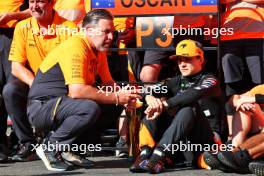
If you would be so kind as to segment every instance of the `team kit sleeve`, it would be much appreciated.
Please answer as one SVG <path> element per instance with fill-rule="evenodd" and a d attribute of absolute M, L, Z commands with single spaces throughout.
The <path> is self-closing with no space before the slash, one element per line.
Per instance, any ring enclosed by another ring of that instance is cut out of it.
<path fill-rule="evenodd" d="M 192 104 L 198 101 L 199 99 L 212 97 L 217 96 L 219 96 L 221 92 L 218 81 L 215 77 L 211 76 L 207 76 L 201 81 L 203 82 L 199 85 L 192 87 L 191 87 L 185 92 L 180 95 L 176 95 L 172 97 L 167 100 L 168 106 L 168 108 L 181 107 L 187 106 Z"/>
<path fill-rule="evenodd" d="M 56 54 L 58 55 L 62 55 L 64 56 L 59 58 L 61 58 L 59 62 L 64 76 L 65 82 L 66 85 L 73 84 L 86 84 L 87 66 L 87 60 L 86 55 L 85 48 L 84 44 L 80 44 L 78 43 L 74 40 L 70 41 L 72 42 L 68 42 L 69 45 L 65 47 L 65 46 L 61 48 L 63 50 L 58 50 L 55 52 L 60 52 Z M 72 50 L 72 46 L 77 46 L 73 49 Z"/>
<path fill-rule="evenodd" d="M 260 104 L 264 104 L 264 84 L 260 85 L 259 85 L 253 88 L 245 94 L 251 94 L 249 95 L 255 96 L 256 102 L 256 103 Z"/>
<path fill-rule="evenodd" d="M 24 35 L 22 26 L 21 26 L 19 22 L 15 28 L 14 33 L 14 34 L 10 50 L 9 56 L 9 60 L 12 61 L 16 62 L 25 63 L 27 61 L 26 52 L 26 42 L 25 35 Z"/>
<path fill-rule="evenodd" d="M 259 85 L 253 88 L 249 91 L 246 93 L 252 95 L 253 96 L 257 94 L 261 94 L 264 95 L 264 84 L 260 85 Z"/>

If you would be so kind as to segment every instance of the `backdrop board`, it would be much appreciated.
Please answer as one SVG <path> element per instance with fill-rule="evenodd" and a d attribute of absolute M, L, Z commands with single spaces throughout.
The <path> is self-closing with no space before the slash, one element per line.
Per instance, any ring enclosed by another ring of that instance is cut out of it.
<path fill-rule="evenodd" d="M 118 16 L 127 16 L 134 15 L 138 16 L 147 15 L 164 15 L 168 14 L 191 13 L 216 13 L 217 11 L 217 0 L 92 0 L 91 7 L 92 5 L 92 9 L 97 8 L 105 8 L 109 10 L 113 15 Z"/>
<path fill-rule="evenodd" d="M 136 39 L 137 47 L 140 48 L 161 48 L 173 47 L 173 39 L 171 34 L 172 27 L 173 29 L 174 16 L 160 16 L 158 17 L 137 17 L 136 20 Z"/>

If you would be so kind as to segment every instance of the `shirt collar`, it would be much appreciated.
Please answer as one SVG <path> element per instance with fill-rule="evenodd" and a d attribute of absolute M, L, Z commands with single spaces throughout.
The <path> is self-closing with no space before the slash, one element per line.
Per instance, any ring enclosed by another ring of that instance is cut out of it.
<path fill-rule="evenodd" d="M 92 55 L 91 59 L 92 58 L 98 59 L 96 58 L 98 57 L 100 52 L 98 52 L 98 56 L 96 56 L 96 54 L 94 52 L 93 48 L 92 48 L 90 43 L 89 42 L 87 37 L 83 38 L 83 39 L 90 50 L 91 52 L 91 57 Z"/>

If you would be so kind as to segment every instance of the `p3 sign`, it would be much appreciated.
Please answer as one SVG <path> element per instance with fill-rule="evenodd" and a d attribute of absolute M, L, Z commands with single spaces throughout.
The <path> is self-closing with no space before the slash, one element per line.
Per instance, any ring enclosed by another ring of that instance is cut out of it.
<path fill-rule="evenodd" d="M 137 47 L 140 48 L 152 48 L 169 47 L 173 47 L 173 40 L 172 36 L 164 32 L 168 29 L 172 29 L 173 28 L 174 16 L 162 16 L 158 17 L 137 17 L 136 20 L 136 35 Z"/>

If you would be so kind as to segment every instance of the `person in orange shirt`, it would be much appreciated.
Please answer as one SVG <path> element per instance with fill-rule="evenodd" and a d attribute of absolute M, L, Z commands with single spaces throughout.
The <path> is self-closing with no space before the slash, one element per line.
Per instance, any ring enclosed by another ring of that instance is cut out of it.
<path fill-rule="evenodd" d="M 235 0 L 226 0 L 221 3 L 226 4 L 226 11 L 224 16 L 222 20 L 223 21 L 222 28 L 229 29 L 233 29 L 233 35 L 222 35 L 221 37 L 222 45 L 221 43 L 222 51 L 222 65 L 224 76 L 224 80 L 226 84 L 226 92 L 227 100 L 235 94 L 241 94 L 249 90 L 255 86 L 264 83 L 264 58 L 263 54 L 264 28 L 264 0 L 243 0 L 239 1 Z M 233 115 L 235 111 L 232 107 L 227 104 L 226 107 L 228 124 L 229 128 L 229 140 L 232 136 L 232 123 Z"/>
<path fill-rule="evenodd" d="M 264 113 L 262 110 L 263 107 L 261 105 L 263 101 L 264 93 L 264 84 L 257 86 L 252 89 L 244 94 L 240 95 L 235 95 L 232 99 L 231 103 L 236 109 L 237 110 L 234 116 L 232 127 L 233 134 L 232 145 L 236 147 L 240 146 L 246 139 L 248 136 L 248 134 L 256 134 L 260 132 L 264 132 Z"/>
<path fill-rule="evenodd" d="M 63 171 L 68 169 L 68 165 L 59 159 L 61 154 L 65 149 L 56 147 L 55 150 L 45 150 L 45 146 L 49 145 L 58 146 L 56 145 L 72 146 L 77 138 L 86 130 L 96 128 L 114 120 L 107 115 L 115 113 L 121 107 L 116 106 L 127 104 L 137 98 L 142 98 L 134 93 L 128 93 L 121 91 L 115 91 L 113 88 L 117 86 L 113 80 L 109 71 L 105 52 L 110 46 L 112 42 L 114 29 L 113 20 L 111 13 L 103 9 L 98 9 L 88 12 L 83 21 L 83 27 L 90 31 L 98 31 L 97 34 L 87 32 L 85 38 L 74 36 L 67 40 L 50 52 L 41 64 L 29 92 L 28 114 L 29 122 L 37 128 L 54 132 L 47 135 L 42 144 L 37 147 L 36 152 L 43 162 L 48 170 L 57 171 Z M 99 79 L 102 86 L 108 86 L 106 87 L 96 86 Z M 94 136 L 97 130 L 92 130 L 91 137 Z M 73 51 L 72 46 L 77 46 Z"/>
<path fill-rule="evenodd" d="M 20 142 L 20 147 L 16 154 L 11 159 L 15 161 L 28 161 L 34 159 L 34 153 L 32 150 L 32 146 L 35 142 L 32 130 L 27 118 L 26 108 L 28 91 L 33 81 L 36 72 L 40 64 L 47 54 L 54 48 L 69 37 L 74 30 L 77 30 L 77 26 L 73 23 L 68 21 L 65 19 L 58 16 L 53 9 L 53 0 L 29 0 L 29 9 L 32 17 L 24 20 L 18 23 L 15 28 L 14 35 L 9 56 L 9 59 L 12 63 L 11 73 L 17 78 L 10 81 L 4 86 L 3 95 L 8 113 L 13 122 L 13 128 Z"/>
<path fill-rule="evenodd" d="M 68 20 L 73 22 L 79 26 L 80 26 L 83 19 L 87 12 L 89 12 L 91 9 L 91 0 L 70 0 L 72 1 L 64 0 L 55 0 L 54 10 L 55 8 L 55 10 L 59 15 L 60 16 Z"/>
<path fill-rule="evenodd" d="M 252 163 L 252 167 L 248 167 L 251 160 L 260 158 L 263 153 L 263 141 L 262 137 L 264 133 L 264 115 L 263 108 L 262 104 L 264 103 L 264 84 L 256 86 L 249 91 L 241 95 L 235 95 L 230 99 L 230 104 L 236 108 L 236 112 L 233 119 L 232 130 L 233 132 L 232 147 L 230 151 L 225 151 L 217 153 L 206 152 L 204 153 L 205 161 L 212 169 L 217 169 L 234 172 L 241 173 L 250 173 L 249 169 L 254 173 L 258 173 L 257 168 L 253 168 L 257 165 L 261 165 L 261 163 Z M 259 172 L 263 172 L 263 166 L 261 166 Z M 249 138 L 249 136 L 253 136 L 254 135 L 256 136 Z M 258 136 L 260 139 L 256 140 Z M 236 154 L 233 156 L 231 155 Z"/>
<path fill-rule="evenodd" d="M 22 10 L 22 6 L 26 8 L 27 8 L 26 1 L 22 0 L 3 0 L 1 1 L 0 2 L 0 91 L 2 92 L 3 88 L 7 81 L 12 80 L 13 78 L 11 74 L 11 64 L 8 60 L 8 58 L 11 42 L 12 41 L 14 28 L 17 22 L 17 21 L 22 20 L 29 17 L 30 15 L 29 10 L 19 11 Z M 1 96 L 1 101 L 2 103 L 0 109 L 0 117 L 1 115 L 0 122 L 0 162 L 4 162 L 7 161 L 7 157 L 5 153 L 6 134 L 7 120 L 7 114 L 6 110 L 5 105 L 2 101 L 2 97 Z"/>

